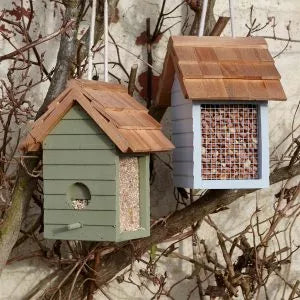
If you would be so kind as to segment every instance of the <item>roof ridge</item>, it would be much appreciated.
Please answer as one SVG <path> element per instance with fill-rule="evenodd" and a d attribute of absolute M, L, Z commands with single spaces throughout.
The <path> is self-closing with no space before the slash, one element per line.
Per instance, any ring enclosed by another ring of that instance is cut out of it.
<path fill-rule="evenodd" d="M 45 138 L 49 134 L 72 107 L 76 102 L 82 108 L 97 125 L 112 141 L 120 151 L 125 153 L 136 152 L 145 153 L 171 150 L 173 147 L 172 143 L 164 136 L 160 129 L 160 124 L 155 121 L 151 116 L 149 116 L 146 109 L 132 97 L 127 94 L 120 92 L 115 92 L 112 90 L 106 90 L 107 95 L 101 96 L 97 100 L 97 89 L 89 89 L 86 84 L 73 80 L 68 83 L 68 87 L 48 106 L 47 110 L 33 125 L 31 130 L 22 143 L 21 148 L 26 151 L 37 151 L 41 146 Z M 151 135 L 156 135 L 156 141 L 148 145 L 147 140 L 151 139 Z M 141 141 L 136 140 L 137 136 Z M 106 108 L 106 104 L 111 105 Z"/>

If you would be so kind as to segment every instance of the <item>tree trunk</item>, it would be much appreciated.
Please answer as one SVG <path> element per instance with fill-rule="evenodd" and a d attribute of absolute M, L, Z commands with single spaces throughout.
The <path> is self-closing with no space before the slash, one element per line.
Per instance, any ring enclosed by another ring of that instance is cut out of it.
<path fill-rule="evenodd" d="M 33 159 L 31 158 L 25 159 L 25 161 L 28 172 L 20 165 L 18 175 L 13 192 L 11 201 L 11 205 L 4 217 L 4 220 L 0 228 L 0 274 L 4 267 L 14 245 L 17 240 L 23 219 L 24 208 L 26 208 L 32 196 L 33 192 L 36 188 L 37 179 L 29 175 L 38 165 L 40 160 L 41 154 L 39 151 L 34 153 L 27 153 L 26 156 L 37 156 Z M 56 68 L 44 103 L 37 114 L 40 115 L 44 109 L 54 98 L 55 97 L 64 90 L 68 78 L 71 63 L 74 58 L 74 44 L 76 41 L 78 26 L 78 21 L 74 28 L 70 31 L 62 35 Z M 64 23 L 73 19 L 77 20 L 81 0 L 68 1 L 68 6 L 66 6 Z"/>

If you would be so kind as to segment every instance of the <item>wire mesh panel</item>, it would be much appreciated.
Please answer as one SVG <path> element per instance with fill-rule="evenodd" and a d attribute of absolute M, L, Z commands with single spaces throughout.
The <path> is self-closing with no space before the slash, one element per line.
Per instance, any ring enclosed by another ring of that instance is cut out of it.
<path fill-rule="evenodd" d="M 235 180 L 258 179 L 258 130 L 257 126 L 258 112 L 257 105 L 253 104 L 203 104 L 201 107 L 202 153 L 202 179 L 207 180 Z"/>

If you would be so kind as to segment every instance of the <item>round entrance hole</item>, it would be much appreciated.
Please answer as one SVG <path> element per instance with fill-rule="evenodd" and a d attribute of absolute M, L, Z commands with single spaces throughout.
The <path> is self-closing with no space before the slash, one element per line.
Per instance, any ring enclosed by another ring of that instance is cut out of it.
<path fill-rule="evenodd" d="M 91 199 L 91 194 L 87 186 L 82 183 L 78 182 L 76 182 L 69 187 L 67 193 L 67 198 L 69 202 L 74 209 L 79 210 L 83 209 L 87 207 Z"/>

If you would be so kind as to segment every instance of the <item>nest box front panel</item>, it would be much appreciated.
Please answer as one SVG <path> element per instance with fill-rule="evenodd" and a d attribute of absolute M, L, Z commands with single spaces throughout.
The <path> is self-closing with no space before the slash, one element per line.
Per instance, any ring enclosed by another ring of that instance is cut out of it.
<path fill-rule="evenodd" d="M 58 124 L 45 140 L 43 144 L 44 202 L 44 219 L 45 229 L 44 233 L 45 237 L 51 239 L 104 241 L 114 241 L 116 237 L 116 223 L 117 205 L 116 201 L 117 189 L 117 155 L 115 146 L 109 139 L 79 106 L 74 106 Z"/>

